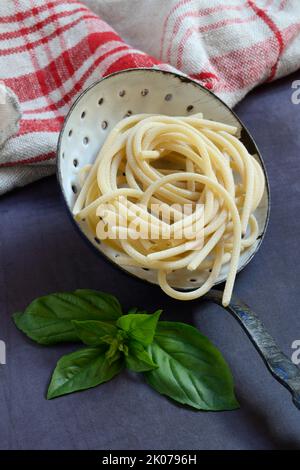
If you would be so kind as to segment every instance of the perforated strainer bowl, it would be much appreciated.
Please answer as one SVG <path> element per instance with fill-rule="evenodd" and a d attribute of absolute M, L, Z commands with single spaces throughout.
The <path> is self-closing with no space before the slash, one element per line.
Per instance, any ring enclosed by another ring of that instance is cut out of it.
<path fill-rule="evenodd" d="M 142 113 L 149 113 L 182 116 L 202 112 L 205 118 L 236 126 L 239 130 L 241 140 L 248 150 L 258 161 L 264 170 L 266 182 L 266 188 L 261 202 L 255 213 L 259 228 L 259 234 L 255 243 L 240 256 L 239 271 L 245 267 L 257 251 L 261 243 L 268 223 L 270 204 L 268 180 L 262 159 L 254 141 L 245 127 L 233 112 L 215 95 L 188 78 L 173 73 L 152 69 L 130 69 L 109 76 L 95 83 L 82 93 L 73 105 L 67 116 L 59 138 L 57 159 L 58 165 L 58 177 L 64 199 L 71 214 L 79 190 L 78 181 L 78 173 L 85 165 L 93 163 L 110 130 L 125 116 Z M 230 305 L 226 308 L 240 323 L 252 341 L 274 377 L 292 392 L 294 404 L 300 409 L 300 369 L 281 352 L 273 339 L 268 333 L 256 314 L 250 310 L 248 306 L 233 296 Z M 95 249 L 118 266 L 118 252 L 95 238 L 84 221 L 78 223 L 72 216 L 73 222 Z M 198 288 L 204 281 L 200 274 L 192 276 L 190 272 L 181 270 L 169 275 L 169 282 L 173 287 L 185 290 Z M 150 269 L 122 266 L 123 270 L 139 278 L 157 284 L 157 273 Z M 221 305 L 222 293 L 217 290 L 212 290 L 204 297 Z M 226 277 L 227 265 L 222 270 L 216 284 L 224 281 Z"/>
<path fill-rule="evenodd" d="M 255 156 L 264 169 L 263 162 L 258 150 L 248 131 L 232 111 L 219 99 L 213 94 L 198 84 L 182 76 L 153 69 L 132 69 L 111 75 L 94 84 L 81 94 L 69 112 L 59 139 L 58 152 L 58 173 L 61 186 L 68 208 L 72 211 L 79 189 L 78 184 L 78 173 L 82 167 L 93 162 L 110 131 L 123 117 L 131 114 L 148 113 L 164 114 L 174 116 L 190 115 L 199 112 L 203 113 L 205 118 L 218 121 L 238 127 L 242 141 L 250 153 Z M 269 193 L 267 184 L 262 200 L 256 212 L 259 229 L 259 236 L 255 243 L 247 250 L 243 252 L 240 259 L 239 270 L 248 263 L 260 246 L 267 224 L 269 212 Z M 180 270 L 170 274 L 168 278 L 170 283 L 174 287 L 184 289 L 194 289 L 200 286 L 205 280 L 202 274 L 193 275 L 187 270 Z M 119 252 L 94 237 L 85 221 L 77 223 L 80 229 L 96 249 L 117 265 Z M 154 270 L 137 267 L 121 266 L 124 270 L 138 277 L 153 283 L 157 283 L 157 274 Z M 228 266 L 224 265 L 217 281 L 219 283 L 225 280 Z"/>

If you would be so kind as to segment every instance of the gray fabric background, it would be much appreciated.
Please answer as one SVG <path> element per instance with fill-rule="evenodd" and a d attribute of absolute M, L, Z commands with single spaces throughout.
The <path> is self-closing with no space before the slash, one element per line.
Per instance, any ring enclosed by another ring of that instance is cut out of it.
<path fill-rule="evenodd" d="M 52 177 L 3 197 L 0 201 L 1 224 L 0 231 L 0 338 L 7 343 L 7 364 L 0 367 L 0 449 L 285 449 L 300 449 L 300 412 L 293 405 L 289 393 L 273 379 L 240 327 L 225 311 L 214 305 L 198 301 L 183 303 L 167 298 L 158 288 L 128 277 L 106 262 L 86 245 L 75 231 L 60 199 L 56 180 Z M 111 382 L 96 389 L 47 402 L 44 395 L 51 371 L 60 356 L 74 349 L 72 345 L 46 348 L 34 344 L 17 331 L 11 320 L 12 313 L 25 307 L 33 298 L 51 292 L 85 287 L 100 289 L 117 295 L 125 308 L 136 305 L 152 311 L 158 308 L 164 308 L 164 318 L 189 322 L 200 328 L 221 350 L 231 366 L 235 378 L 237 394 L 241 404 L 241 410 L 220 413 L 196 412 L 179 407 L 153 391 L 143 383 L 141 378 L 126 372 Z M 300 154 L 300 105 L 291 104 L 291 81 L 300 78 L 299 74 L 258 89 L 235 109 L 249 128 L 261 149 L 270 179 L 272 202 L 271 218 L 266 238 L 258 255 L 238 277 L 235 290 L 261 317 L 286 354 L 292 355 L 291 343 L 300 337 L 300 252 L 299 247 L 300 225 Z"/>

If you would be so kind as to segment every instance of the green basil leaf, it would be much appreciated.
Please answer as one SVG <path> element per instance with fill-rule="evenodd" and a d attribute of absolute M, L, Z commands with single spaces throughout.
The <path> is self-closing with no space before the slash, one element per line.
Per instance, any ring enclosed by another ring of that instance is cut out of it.
<path fill-rule="evenodd" d="M 235 409 L 239 406 L 234 394 L 233 379 L 229 368 L 221 354 L 210 341 L 195 328 L 184 323 L 168 322 L 159 322 L 153 343 L 147 349 L 151 358 L 159 367 L 154 370 L 145 373 L 146 380 L 154 389 L 160 393 L 168 396 L 180 403 L 202 410 L 230 410 Z"/>
<path fill-rule="evenodd" d="M 103 341 L 107 336 L 112 337 L 116 336 L 119 331 L 117 327 L 110 323 L 94 320 L 88 320 L 82 321 L 72 320 L 72 324 L 74 325 L 76 333 L 78 337 L 85 344 L 89 346 L 97 346 L 108 341 Z"/>
<path fill-rule="evenodd" d="M 106 358 L 105 353 L 107 348 L 104 346 L 95 348 L 92 347 L 84 348 L 62 357 L 58 362 L 51 379 L 48 391 L 47 398 L 50 399 L 77 391 L 94 387 L 111 379 L 121 371 L 124 365 L 124 360 L 119 360 L 110 364 Z"/>
<path fill-rule="evenodd" d="M 128 350 L 127 354 L 125 358 L 127 368 L 135 372 L 142 372 L 154 369 L 158 367 L 152 360 L 149 354 L 139 342 L 131 340 L 128 345 Z"/>
<path fill-rule="evenodd" d="M 117 321 L 117 326 L 127 333 L 130 338 L 140 342 L 142 345 L 146 346 L 150 344 L 153 340 L 158 321 L 161 314 L 163 310 L 159 310 L 152 314 L 136 314 L 134 313 L 126 315 L 121 316 Z"/>
<path fill-rule="evenodd" d="M 38 298 L 31 303 L 23 313 L 17 313 L 13 316 L 16 326 L 29 337 L 38 343 L 47 345 L 61 342 L 78 341 L 78 336 L 71 320 L 96 320 L 114 322 L 122 315 L 121 307 L 117 299 L 111 295 L 91 290 L 76 290 L 75 292 L 65 293 L 58 293 Z"/>

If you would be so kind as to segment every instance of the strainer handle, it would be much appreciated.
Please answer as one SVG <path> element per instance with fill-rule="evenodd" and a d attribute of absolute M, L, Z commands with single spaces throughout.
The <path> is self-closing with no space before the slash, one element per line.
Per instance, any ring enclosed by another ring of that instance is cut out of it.
<path fill-rule="evenodd" d="M 226 309 L 241 325 L 259 353 L 273 376 L 277 380 L 291 392 L 295 406 L 300 410 L 300 369 L 281 351 L 273 338 L 266 330 L 264 325 L 257 315 L 241 300 L 233 296 L 229 305 Z M 222 292 L 214 289 L 204 296 L 206 300 L 210 300 L 222 306 Z"/>

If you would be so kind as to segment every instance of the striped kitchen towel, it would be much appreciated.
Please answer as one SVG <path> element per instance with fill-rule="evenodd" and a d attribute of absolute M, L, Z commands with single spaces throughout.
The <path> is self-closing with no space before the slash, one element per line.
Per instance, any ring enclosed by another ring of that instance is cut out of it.
<path fill-rule="evenodd" d="M 260 83 L 276 79 L 300 68 L 300 0 L 294 0 L 148 0 L 85 0 L 81 2 L 73 0 L 0 0 L 0 194 L 55 172 L 55 154 L 58 134 L 68 109 L 79 93 L 99 78 L 116 71 L 134 67 L 157 67 L 169 70 L 178 70 L 199 81 L 233 107 L 250 90 Z"/>

